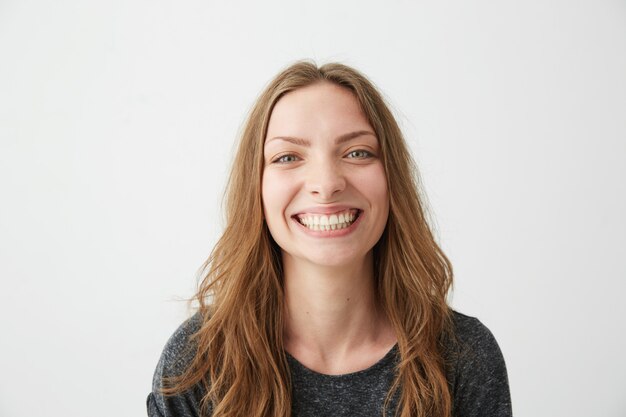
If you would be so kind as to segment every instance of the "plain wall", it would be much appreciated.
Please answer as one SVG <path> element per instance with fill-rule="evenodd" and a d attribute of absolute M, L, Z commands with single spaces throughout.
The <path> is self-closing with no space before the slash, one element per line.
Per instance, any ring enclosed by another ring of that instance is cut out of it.
<path fill-rule="evenodd" d="M 626 233 L 626 3 L 622 1 L 343 1 L 290 2 L 156 1 L 5 0 L 0 3 L 0 337 L 0 416 L 143 416 L 153 372 L 166 340 L 189 313 L 183 299 L 193 295 L 198 271 L 221 231 L 220 201 L 239 129 L 255 97 L 277 72 L 295 60 L 340 61 L 360 69 L 381 88 L 395 112 L 418 162 L 441 244 L 455 266 L 454 308 L 480 319 L 494 332 L 507 362 L 515 416 L 625 417 L 626 331 L 625 281 Z"/>

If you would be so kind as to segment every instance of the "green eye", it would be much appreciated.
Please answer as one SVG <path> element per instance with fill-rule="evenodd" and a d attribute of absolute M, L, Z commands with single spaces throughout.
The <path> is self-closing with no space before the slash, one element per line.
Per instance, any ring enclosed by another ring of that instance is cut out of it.
<path fill-rule="evenodd" d="M 294 155 L 290 154 L 285 155 L 281 156 L 273 161 L 275 163 L 287 163 L 296 162 L 298 158 Z"/>
<path fill-rule="evenodd" d="M 372 156 L 373 155 L 369 152 L 365 150 L 356 150 L 349 152 L 347 156 L 350 158 L 359 159 L 365 159 Z"/>

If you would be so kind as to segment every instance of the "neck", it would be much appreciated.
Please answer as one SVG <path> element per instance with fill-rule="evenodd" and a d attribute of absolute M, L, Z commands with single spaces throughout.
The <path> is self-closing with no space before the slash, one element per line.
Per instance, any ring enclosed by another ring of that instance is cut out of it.
<path fill-rule="evenodd" d="M 384 346 L 388 347 L 390 343 L 395 343 L 395 337 L 377 299 L 376 293 L 372 255 L 371 251 L 362 262 L 339 267 L 316 266 L 283 254 L 283 263 L 285 298 L 285 347 L 288 352 L 325 358 L 339 358 L 348 356 L 350 352 Z"/>

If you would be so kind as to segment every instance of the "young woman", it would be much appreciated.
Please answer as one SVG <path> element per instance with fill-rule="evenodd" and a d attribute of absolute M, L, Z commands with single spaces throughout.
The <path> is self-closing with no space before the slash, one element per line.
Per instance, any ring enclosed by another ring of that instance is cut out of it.
<path fill-rule="evenodd" d="M 147 403 L 149 416 L 247 416 L 412 416 L 427 417 L 474 416 L 511 416 L 511 405 L 504 359 L 492 334 L 478 320 L 450 310 L 445 298 L 452 283 L 452 266 L 433 238 L 419 193 L 413 163 L 399 127 L 378 91 L 362 74 L 340 63 L 321 66 L 299 61 L 279 74 L 260 96 L 247 119 L 228 185 L 226 229 L 204 267 L 204 277 L 196 297 L 200 306 L 196 314 L 180 326 L 167 343 L 156 370 Z"/>

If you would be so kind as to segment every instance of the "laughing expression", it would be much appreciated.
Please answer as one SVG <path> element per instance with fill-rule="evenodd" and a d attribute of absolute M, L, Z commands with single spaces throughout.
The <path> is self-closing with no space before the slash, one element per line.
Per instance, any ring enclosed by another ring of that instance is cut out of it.
<path fill-rule="evenodd" d="M 282 250 L 283 257 L 291 257 L 293 261 L 329 266 L 338 266 L 363 263 L 384 231 L 389 211 L 387 183 L 377 137 L 351 91 L 331 83 L 321 82 L 287 93 L 275 104 L 270 119 L 264 146 L 264 169 L 262 181 L 262 195 L 265 218 L 272 236 Z"/>

